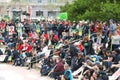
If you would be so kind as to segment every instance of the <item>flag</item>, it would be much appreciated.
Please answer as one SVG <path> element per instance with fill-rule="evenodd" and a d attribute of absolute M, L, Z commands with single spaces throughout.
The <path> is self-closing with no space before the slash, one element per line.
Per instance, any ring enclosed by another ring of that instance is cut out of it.
<path fill-rule="evenodd" d="M 80 27 L 79 30 L 79 35 L 82 36 L 82 27 Z"/>
<path fill-rule="evenodd" d="M 65 13 L 60 13 L 58 17 L 59 17 L 60 20 L 67 20 L 68 19 L 68 15 L 67 12 L 63 12 Z"/>
<path fill-rule="evenodd" d="M 36 25 L 36 32 L 39 33 L 40 33 L 40 26 L 38 25 Z"/>
<path fill-rule="evenodd" d="M 90 29 L 89 30 L 88 37 L 90 40 L 91 34 Z"/>
<path fill-rule="evenodd" d="M 10 19 L 11 18 L 7 15 L 5 15 L 4 18 L 5 21 L 9 21 Z"/>
<path fill-rule="evenodd" d="M 6 22 L 2 22 L 1 21 L 0 26 L 1 29 L 5 29 L 6 25 Z"/>

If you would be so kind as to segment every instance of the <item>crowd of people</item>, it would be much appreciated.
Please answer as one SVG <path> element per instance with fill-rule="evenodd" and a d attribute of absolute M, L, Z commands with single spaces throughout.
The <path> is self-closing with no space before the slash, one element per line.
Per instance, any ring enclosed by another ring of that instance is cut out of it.
<path fill-rule="evenodd" d="M 38 63 L 40 67 L 40 74 L 43 76 L 48 76 L 56 80 L 73 80 L 78 78 L 80 80 L 109 80 L 109 76 L 112 76 L 120 67 L 120 24 L 115 21 L 111 19 L 108 21 L 103 22 L 99 20 L 93 21 L 94 20 L 88 21 L 72 21 L 74 22 L 63 20 L 49 20 L 51 21 L 46 20 L 31 22 L 27 21 L 29 20 L 24 20 L 22 23 L 20 19 L 16 21 L 12 20 L 8 22 L 7 22 L 3 20 L 0 21 L 0 44 L 1 46 L 6 45 L 5 53 L 0 50 L 0 55 L 1 55 L 5 54 L 6 56 L 3 62 L 3 63 L 7 63 L 12 60 L 14 66 L 28 66 L 28 69 L 33 68 L 34 63 Z M 120 75 L 115 80 L 120 79 Z M 27 65 L 25 63 L 29 62 Z"/>

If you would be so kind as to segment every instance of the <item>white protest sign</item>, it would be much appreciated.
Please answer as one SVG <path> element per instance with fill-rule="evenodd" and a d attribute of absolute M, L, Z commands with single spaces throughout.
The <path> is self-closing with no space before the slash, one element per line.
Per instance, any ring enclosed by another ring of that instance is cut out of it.
<path fill-rule="evenodd" d="M 120 75 L 120 67 L 110 78 L 109 76 L 109 80 L 116 80 Z"/>
<path fill-rule="evenodd" d="M 9 35 L 12 35 L 14 31 L 14 26 L 9 26 Z"/>

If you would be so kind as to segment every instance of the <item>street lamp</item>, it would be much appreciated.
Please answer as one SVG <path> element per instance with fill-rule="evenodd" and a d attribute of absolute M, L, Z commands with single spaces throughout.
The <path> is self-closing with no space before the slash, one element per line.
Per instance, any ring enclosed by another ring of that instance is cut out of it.
<path fill-rule="evenodd" d="M 16 17 L 16 8 L 12 8 L 13 15 L 13 19 L 17 18 Z"/>
<path fill-rule="evenodd" d="M 7 15 L 9 15 L 9 8 L 7 8 Z"/>
<path fill-rule="evenodd" d="M 22 12 L 22 8 L 19 8 L 20 14 L 20 19 L 21 21 Z"/>
<path fill-rule="evenodd" d="M 13 12 L 17 10 L 15 9 L 14 7 L 12 10 Z"/>

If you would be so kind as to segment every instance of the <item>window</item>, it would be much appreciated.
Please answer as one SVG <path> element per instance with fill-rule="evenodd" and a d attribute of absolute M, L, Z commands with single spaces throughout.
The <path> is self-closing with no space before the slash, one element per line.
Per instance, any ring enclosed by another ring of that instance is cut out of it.
<path fill-rule="evenodd" d="M 50 0 L 51 3 L 55 3 L 57 1 L 55 0 Z"/>
<path fill-rule="evenodd" d="M 43 12 L 41 11 L 36 11 L 36 16 L 43 16 Z"/>
<path fill-rule="evenodd" d="M 49 17 L 55 17 L 56 16 L 56 12 L 52 11 L 49 11 L 48 14 Z"/>
<path fill-rule="evenodd" d="M 14 2 L 20 2 L 20 0 L 11 0 Z"/>
<path fill-rule="evenodd" d="M 33 2 L 30 0 L 28 0 L 28 2 Z"/>
<path fill-rule="evenodd" d="M 38 3 L 42 3 L 42 0 L 38 0 Z"/>

